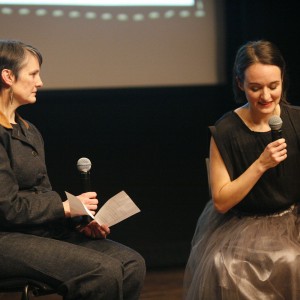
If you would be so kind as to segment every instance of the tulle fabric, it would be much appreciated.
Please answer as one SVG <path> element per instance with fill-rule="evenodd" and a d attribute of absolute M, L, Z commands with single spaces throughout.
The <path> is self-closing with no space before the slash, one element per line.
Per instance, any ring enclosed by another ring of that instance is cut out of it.
<path fill-rule="evenodd" d="M 219 214 L 214 209 L 212 201 L 209 201 L 206 206 L 198 221 L 192 243 L 191 253 L 187 264 L 184 279 L 184 300 L 203 300 L 226 299 L 230 300 L 241 299 L 279 299 L 292 300 L 300 299 L 300 249 L 299 226 L 299 217 L 296 206 L 277 214 L 266 216 L 239 216 L 233 213 Z"/>

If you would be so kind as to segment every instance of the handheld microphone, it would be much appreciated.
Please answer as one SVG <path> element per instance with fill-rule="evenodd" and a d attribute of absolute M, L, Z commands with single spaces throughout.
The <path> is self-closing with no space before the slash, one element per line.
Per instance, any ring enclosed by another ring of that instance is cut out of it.
<path fill-rule="evenodd" d="M 91 191 L 90 171 L 91 167 L 91 162 L 88 158 L 82 157 L 84 158 L 80 158 L 77 162 L 77 168 L 80 173 L 81 184 L 82 188 L 82 192 L 86 192 Z"/>
<path fill-rule="evenodd" d="M 278 140 L 279 139 L 283 137 L 282 134 L 282 119 L 278 116 L 274 115 L 269 119 L 268 123 L 271 129 L 272 141 Z M 284 167 L 283 162 L 280 162 L 276 167 L 277 176 L 282 176 L 284 171 Z"/>
<path fill-rule="evenodd" d="M 77 162 L 77 168 L 80 173 L 80 178 L 82 191 L 83 193 L 86 192 L 91 191 L 91 185 L 90 174 L 90 170 L 92 165 L 90 160 L 88 158 L 82 157 Z M 92 219 L 88 216 L 82 216 L 82 221 L 81 223 L 85 225 L 89 223 L 91 220 Z"/>

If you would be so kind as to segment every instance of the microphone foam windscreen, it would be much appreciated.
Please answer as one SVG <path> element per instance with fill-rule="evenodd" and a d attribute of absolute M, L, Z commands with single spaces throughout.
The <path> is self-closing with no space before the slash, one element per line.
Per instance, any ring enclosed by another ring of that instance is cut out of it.
<path fill-rule="evenodd" d="M 281 118 L 279 116 L 275 115 L 273 116 L 269 119 L 268 123 L 272 131 L 273 130 L 278 130 L 282 127 L 282 123 L 283 123 Z"/>
<path fill-rule="evenodd" d="M 77 167 L 78 171 L 82 172 L 86 172 L 90 171 L 91 167 L 91 161 L 87 158 L 84 157 L 80 158 L 77 162 Z"/>

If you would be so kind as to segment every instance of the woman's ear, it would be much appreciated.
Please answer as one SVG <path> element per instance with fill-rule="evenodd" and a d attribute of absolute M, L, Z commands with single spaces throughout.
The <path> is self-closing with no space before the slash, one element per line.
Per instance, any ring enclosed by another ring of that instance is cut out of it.
<path fill-rule="evenodd" d="M 5 84 L 9 86 L 11 86 L 13 84 L 15 77 L 12 72 L 11 70 L 7 69 L 3 69 L 1 72 L 1 81 Z"/>
<path fill-rule="evenodd" d="M 242 83 L 238 77 L 235 78 L 235 79 L 237 83 L 237 85 L 243 92 L 244 90 L 244 88 Z"/>

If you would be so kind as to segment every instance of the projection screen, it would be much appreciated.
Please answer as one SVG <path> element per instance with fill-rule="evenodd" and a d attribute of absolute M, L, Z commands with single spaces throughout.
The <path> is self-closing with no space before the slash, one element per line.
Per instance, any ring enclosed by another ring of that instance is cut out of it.
<path fill-rule="evenodd" d="M 0 1 L 0 38 L 21 40 L 36 47 L 42 52 L 44 59 L 41 73 L 44 84 L 44 89 L 69 89 L 167 86 L 202 85 L 212 85 L 224 82 L 224 63 L 225 49 L 223 6 L 223 0 L 163 0 L 100 0 L 74 1 L 69 0 L 37 1 Z"/>

